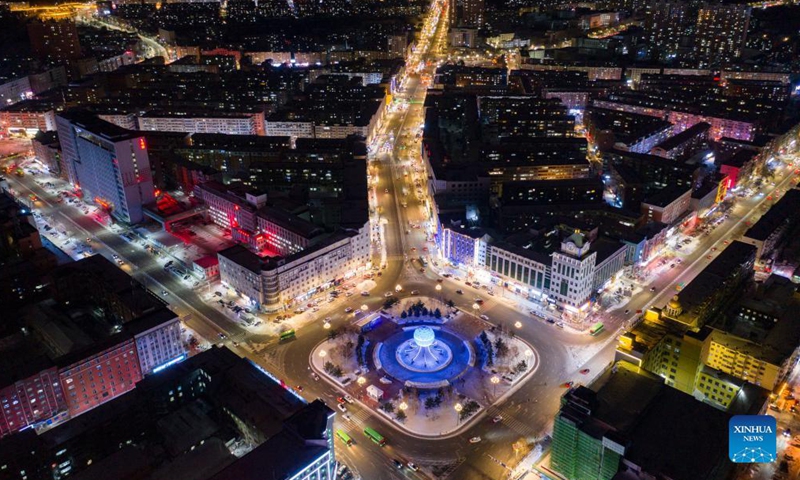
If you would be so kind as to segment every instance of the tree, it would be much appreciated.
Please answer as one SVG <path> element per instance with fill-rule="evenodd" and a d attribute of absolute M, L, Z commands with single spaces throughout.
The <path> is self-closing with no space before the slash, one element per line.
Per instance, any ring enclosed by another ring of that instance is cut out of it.
<path fill-rule="evenodd" d="M 404 410 L 398 410 L 396 414 L 396 419 L 401 422 L 403 422 L 406 420 L 407 416 Z"/>
<path fill-rule="evenodd" d="M 496 340 L 494 345 L 496 358 L 501 358 L 505 357 L 508 353 L 508 345 L 499 336 Z"/>
<path fill-rule="evenodd" d="M 340 366 L 336 365 L 329 361 L 324 363 L 324 370 L 329 374 L 338 378 L 342 376 L 343 372 Z"/>
<path fill-rule="evenodd" d="M 428 311 L 427 307 L 423 307 L 422 310 L 422 315 L 424 316 L 428 316 L 429 314 L 429 309 Z"/>
<path fill-rule="evenodd" d="M 386 299 L 383 305 L 384 309 L 389 309 L 393 306 L 399 301 L 396 297 L 391 297 Z"/>
<path fill-rule="evenodd" d="M 450 308 L 454 308 L 455 306 L 455 305 L 454 301 L 450 300 L 448 300 L 444 303 Z"/>
<path fill-rule="evenodd" d="M 487 346 L 487 360 L 486 365 L 490 367 L 494 365 L 494 351 L 491 343 L 490 342 Z"/>
<path fill-rule="evenodd" d="M 519 373 L 525 372 L 528 368 L 527 362 L 525 360 L 521 361 L 517 364 L 515 370 Z"/>
<path fill-rule="evenodd" d="M 363 365 L 364 361 L 363 356 L 363 346 L 365 342 L 365 339 L 363 335 L 359 334 L 358 336 L 356 348 L 356 352 L 357 362 L 359 365 Z"/>
<path fill-rule="evenodd" d="M 406 319 L 408 316 L 407 312 L 406 311 L 402 311 L 400 316 L 402 319 Z"/>
<path fill-rule="evenodd" d="M 424 404 L 425 408 L 429 410 L 436 407 L 436 401 L 434 397 L 427 397 Z"/>
<path fill-rule="evenodd" d="M 414 311 L 414 316 L 416 317 L 420 317 L 422 313 L 420 309 L 418 308 L 417 307 Z"/>
<path fill-rule="evenodd" d="M 439 308 L 436 308 L 433 314 L 436 319 L 440 319 L 442 315 L 441 312 Z"/>
<path fill-rule="evenodd" d="M 381 408 L 386 412 L 392 414 L 390 413 L 394 412 L 395 407 L 394 406 L 391 402 L 386 402 L 382 404 Z"/>
<path fill-rule="evenodd" d="M 328 333 L 328 339 L 331 340 L 335 339 L 339 335 L 339 331 L 336 329 L 331 329 Z"/>

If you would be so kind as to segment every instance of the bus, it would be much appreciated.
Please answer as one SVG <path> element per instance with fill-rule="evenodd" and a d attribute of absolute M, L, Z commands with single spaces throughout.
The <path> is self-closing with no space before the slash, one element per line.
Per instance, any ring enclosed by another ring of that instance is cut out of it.
<path fill-rule="evenodd" d="M 342 430 L 340 429 L 335 431 L 336 435 L 336 436 L 348 446 L 352 446 L 353 442 L 350 436 Z"/>
<path fill-rule="evenodd" d="M 602 322 L 598 322 L 592 326 L 589 332 L 591 336 L 596 336 L 604 329 L 604 325 Z"/>
<path fill-rule="evenodd" d="M 295 338 L 295 332 L 294 328 L 289 330 L 285 331 L 280 334 L 280 341 L 284 341 Z"/>
<path fill-rule="evenodd" d="M 372 428 L 368 427 L 364 429 L 364 434 L 371 440 L 375 443 L 382 447 L 386 444 L 385 438 Z"/>

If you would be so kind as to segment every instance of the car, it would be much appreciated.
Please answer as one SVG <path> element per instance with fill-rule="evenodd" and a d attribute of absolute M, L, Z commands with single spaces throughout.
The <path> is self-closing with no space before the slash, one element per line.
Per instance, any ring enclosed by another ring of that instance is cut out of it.
<path fill-rule="evenodd" d="M 319 381 L 320 377 L 314 372 L 313 371 L 311 375 L 312 377 L 315 381 Z"/>
<path fill-rule="evenodd" d="M 708 255 L 707 254 L 706 259 L 711 260 L 713 258 L 712 255 Z"/>
<path fill-rule="evenodd" d="M 342 404 L 346 403 L 346 401 L 343 397 L 339 396 L 341 397 L 337 397 L 337 403 Z"/>
<path fill-rule="evenodd" d="M 419 291 L 417 290 L 413 290 L 409 293 L 411 293 L 411 295 L 419 295 Z"/>
<path fill-rule="evenodd" d="M 463 295 L 463 291 L 459 289 L 455 291 L 457 292 L 456 293 L 460 295 Z"/>
<path fill-rule="evenodd" d="M 402 462 L 396 459 L 394 459 L 393 462 L 396 468 L 400 469 L 404 468 L 402 467 L 404 466 Z"/>
<path fill-rule="evenodd" d="M 365 297 L 369 296 L 369 292 L 365 291 L 362 291 L 360 294 Z"/>
<path fill-rule="evenodd" d="M 352 421 L 352 417 L 347 413 L 344 413 L 342 416 L 346 421 L 350 422 Z"/>
<path fill-rule="evenodd" d="M 479 316 L 481 317 L 480 318 L 485 321 L 489 321 L 489 317 L 487 315 L 483 314 Z"/>
<path fill-rule="evenodd" d="M 484 302 L 485 301 L 479 298 L 476 298 L 475 301 L 478 305 L 482 305 Z"/>
<path fill-rule="evenodd" d="M 343 413 L 347 413 L 347 409 L 346 409 L 345 405 L 341 404 L 337 404 L 337 408 Z"/>
<path fill-rule="evenodd" d="M 386 189 L 385 190 L 385 194 L 388 194 L 389 192 L 388 188 Z"/>
<path fill-rule="evenodd" d="M 629 314 L 630 310 L 628 309 L 627 308 L 624 312 L 624 314 Z"/>
<path fill-rule="evenodd" d="M 782 433 L 784 437 L 791 437 L 791 430 L 790 428 L 786 428 Z"/>
<path fill-rule="evenodd" d="M 348 394 L 344 395 L 344 398 L 347 403 L 353 404 L 354 403 L 354 399 L 349 395 Z"/>
<path fill-rule="evenodd" d="M 389 292 L 391 291 L 384 293 L 384 297 L 388 298 L 392 296 L 393 296 L 393 292 Z"/>
<path fill-rule="evenodd" d="M 564 388 L 571 388 L 574 384 L 573 380 L 568 382 L 566 382 L 561 385 Z"/>
<path fill-rule="evenodd" d="M 550 318 L 548 318 L 546 319 L 547 323 L 554 324 L 556 323 L 554 319 Z"/>
<path fill-rule="evenodd" d="M 585 369 L 580 370 L 580 373 L 583 374 L 588 374 L 590 371 L 591 370 L 587 368 Z"/>
<path fill-rule="evenodd" d="M 354 310 L 353 309 L 352 307 L 346 307 L 344 311 L 349 314 L 350 313 Z"/>
<path fill-rule="evenodd" d="M 496 423 L 494 424 L 501 422 L 503 419 L 502 415 L 498 415 L 492 418 L 492 423 Z"/>
<path fill-rule="evenodd" d="M 709 250 L 711 251 L 712 251 L 712 252 L 717 250 L 717 247 L 713 247 Z"/>
<path fill-rule="evenodd" d="M 388 385 L 393 383 L 391 379 L 389 377 L 385 376 L 384 376 L 379 379 L 379 382 L 383 384 Z"/>
<path fill-rule="evenodd" d="M 469 439 L 469 443 L 473 444 L 481 442 L 481 440 L 482 440 L 480 436 L 476 436 Z"/>
<path fill-rule="evenodd" d="M 161 293 L 163 296 L 167 296 L 168 294 L 169 293 L 165 290 L 162 290 Z"/>
<path fill-rule="evenodd" d="M 219 332 L 221 333 L 218 333 L 218 337 L 221 339 L 226 339 L 227 337 L 227 335 L 223 333 Z"/>
<path fill-rule="evenodd" d="M 656 290 L 656 288 L 657 287 L 654 286 L 650 287 L 650 291 L 653 292 L 657 291 Z"/>
<path fill-rule="evenodd" d="M 301 392 L 303 391 L 303 387 L 301 385 L 297 385 L 296 388 L 297 391 Z"/>
<path fill-rule="evenodd" d="M 639 309 L 637 309 L 636 312 L 636 314 L 642 314 L 643 312 L 643 310 Z"/>
<path fill-rule="evenodd" d="M 670 268 L 675 268 L 676 265 L 673 263 L 671 265 L 670 263 Z"/>
<path fill-rule="evenodd" d="M 417 471 L 420 469 L 412 462 L 408 462 L 407 465 L 408 468 L 413 471 Z"/>

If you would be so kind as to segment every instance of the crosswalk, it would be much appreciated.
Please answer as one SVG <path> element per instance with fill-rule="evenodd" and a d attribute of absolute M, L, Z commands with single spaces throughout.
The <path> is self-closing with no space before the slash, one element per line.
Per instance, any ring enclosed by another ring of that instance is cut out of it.
<path fill-rule="evenodd" d="M 528 423 L 520 419 L 513 414 L 506 411 L 502 411 L 498 408 L 494 407 L 490 407 L 487 411 L 490 419 L 500 414 L 503 418 L 501 424 L 512 430 L 521 436 L 526 438 L 535 436 L 538 432 Z"/>

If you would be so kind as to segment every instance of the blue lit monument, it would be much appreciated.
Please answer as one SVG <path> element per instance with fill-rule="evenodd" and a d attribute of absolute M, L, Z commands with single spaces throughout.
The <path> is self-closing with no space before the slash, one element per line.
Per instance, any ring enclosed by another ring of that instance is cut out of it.
<path fill-rule="evenodd" d="M 425 326 L 414 328 L 412 338 L 404 341 L 400 345 L 396 350 L 396 359 L 403 367 L 414 372 L 427 373 L 435 372 L 443 369 L 449 365 L 453 358 L 452 352 L 450 348 L 446 343 L 438 341 L 434 331 L 431 327 Z"/>

